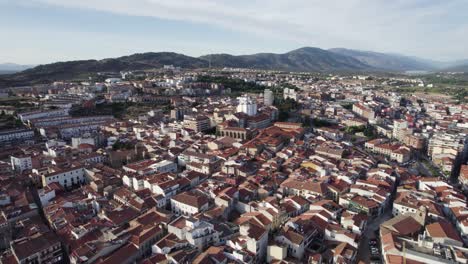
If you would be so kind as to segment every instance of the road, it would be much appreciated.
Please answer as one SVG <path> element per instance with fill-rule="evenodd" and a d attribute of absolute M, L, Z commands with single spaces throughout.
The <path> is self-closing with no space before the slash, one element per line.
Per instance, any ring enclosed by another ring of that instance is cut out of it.
<path fill-rule="evenodd" d="M 356 256 L 357 262 L 362 261 L 365 263 L 370 263 L 370 253 L 369 242 L 370 240 L 375 238 L 375 231 L 379 229 L 380 225 L 384 222 L 388 220 L 392 217 L 390 208 L 386 208 L 388 209 L 381 215 L 374 219 L 369 222 L 365 231 L 361 237 L 360 241 L 360 245 L 358 251 L 357 258 Z"/>

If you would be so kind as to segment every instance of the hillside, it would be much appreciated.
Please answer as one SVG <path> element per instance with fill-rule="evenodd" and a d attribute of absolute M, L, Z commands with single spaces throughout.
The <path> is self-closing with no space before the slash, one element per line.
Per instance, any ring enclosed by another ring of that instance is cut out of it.
<path fill-rule="evenodd" d="M 418 70 L 427 71 L 436 69 L 436 65 L 426 60 L 413 57 L 406 56 L 393 54 L 383 53 L 368 51 L 362 51 L 340 48 L 336 48 L 328 50 L 329 51 L 346 56 L 352 57 L 358 60 L 363 63 L 371 66 L 378 69 L 394 71 L 414 71 Z"/>
<path fill-rule="evenodd" d="M 443 69 L 444 72 L 461 72 L 468 73 L 468 62 L 464 62 L 464 64 L 461 64 L 449 67 Z"/>
<path fill-rule="evenodd" d="M 9 74 L 22 71 L 27 69 L 30 68 L 35 67 L 32 65 L 23 65 L 12 63 L 0 63 L 0 74 Z"/>
<path fill-rule="evenodd" d="M 371 67 L 351 57 L 338 54 L 317 48 L 306 47 L 282 54 L 266 53 L 262 53 L 250 55 L 245 55 L 235 56 L 227 54 L 213 54 L 200 57 L 206 60 L 211 60 L 212 67 L 229 67 L 250 68 L 274 70 L 297 71 L 318 71 L 322 72 L 351 71 L 371 70 Z"/>
<path fill-rule="evenodd" d="M 118 72 L 126 70 L 139 70 L 155 68 L 160 68 L 164 65 L 168 64 L 172 64 L 186 68 L 208 67 L 208 63 L 204 60 L 187 56 L 180 54 L 168 52 L 160 52 L 158 53 L 144 53 L 121 57 L 99 60 L 82 60 L 76 61 L 60 62 L 38 66 L 15 74 L 0 76 L 0 86 L 15 85 L 25 85 L 33 83 L 45 83 L 59 80 L 82 79 L 86 79 L 91 74 L 98 72 Z"/>
<path fill-rule="evenodd" d="M 268 53 L 261 53 L 249 55 L 211 54 L 197 58 L 171 52 L 143 53 L 120 57 L 100 60 L 84 60 L 53 63 L 39 66 L 17 73 L 0 76 L 0 87 L 25 85 L 51 82 L 61 80 L 81 80 L 100 72 L 118 72 L 126 70 L 139 70 L 160 68 L 164 65 L 170 64 L 188 69 L 208 67 L 210 62 L 212 67 L 219 68 L 227 67 L 291 71 L 322 72 L 357 72 L 380 71 L 400 71 L 421 70 L 430 71 L 439 70 L 444 66 L 440 63 L 413 57 L 383 53 L 345 49 L 336 49 L 324 50 L 319 48 L 305 47 L 282 54 Z M 462 71 L 460 67 L 447 70 Z"/>

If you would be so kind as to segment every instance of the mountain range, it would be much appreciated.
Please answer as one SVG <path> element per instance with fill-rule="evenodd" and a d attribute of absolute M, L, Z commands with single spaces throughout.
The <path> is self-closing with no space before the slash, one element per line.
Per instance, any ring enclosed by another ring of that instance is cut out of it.
<path fill-rule="evenodd" d="M 34 67 L 34 65 L 23 65 L 12 63 L 0 63 L 0 74 L 8 74 L 18 72 Z"/>
<path fill-rule="evenodd" d="M 140 70 L 158 68 L 170 64 L 189 69 L 213 67 L 220 68 L 224 67 L 245 68 L 290 71 L 320 72 L 388 72 L 423 71 L 468 71 L 468 60 L 452 62 L 440 62 L 396 54 L 354 50 L 341 48 L 336 48 L 328 50 L 310 47 L 305 47 L 281 54 L 271 53 L 261 53 L 249 55 L 213 54 L 198 57 L 193 57 L 171 52 L 152 52 L 135 54 L 121 57 L 98 60 L 83 60 L 63 62 L 41 65 L 34 67 L 17 65 L 15 69 L 21 72 L 0 76 L 0 87 L 4 86 L 25 85 L 37 83 L 44 83 L 58 80 L 81 79 L 86 79 L 89 74 L 100 72 L 117 72 L 127 70 Z M 15 70 L 14 64 L 7 64 L 11 72 Z M 2 68 L 4 64 L 0 64 L 0 72 Z"/>

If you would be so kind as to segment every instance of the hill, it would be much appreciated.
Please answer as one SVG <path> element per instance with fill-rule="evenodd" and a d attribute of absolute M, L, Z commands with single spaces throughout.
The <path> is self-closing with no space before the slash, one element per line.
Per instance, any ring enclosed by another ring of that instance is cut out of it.
<path fill-rule="evenodd" d="M 164 67 L 162 65 L 172 64 L 186 68 L 192 68 L 207 67 L 209 63 L 204 60 L 170 52 L 161 52 L 157 53 L 143 53 L 120 57 L 100 60 L 80 60 L 76 61 L 60 62 L 38 66 L 15 74 L 5 75 L 0 77 L 0 86 L 17 85 L 24 85 L 42 83 L 46 83 L 60 80 L 85 79 L 90 75 L 99 72 L 118 72 L 128 70 L 139 70 Z"/>
<path fill-rule="evenodd" d="M 0 74 L 9 74 L 22 71 L 27 69 L 30 68 L 35 67 L 32 65 L 23 65 L 12 63 L 0 63 Z"/>
<path fill-rule="evenodd" d="M 83 60 L 53 63 L 39 66 L 16 73 L 0 76 L 0 87 L 26 85 L 52 82 L 62 80 L 83 80 L 99 72 L 117 72 L 129 70 L 139 70 L 160 68 L 164 65 L 170 64 L 188 69 L 209 67 L 210 62 L 212 67 L 221 68 L 225 67 L 293 71 L 318 72 L 350 72 L 391 71 L 396 72 L 421 70 L 426 71 L 435 71 L 455 64 L 427 60 L 403 55 L 354 50 L 339 48 L 327 50 L 311 47 L 305 47 L 281 54 L 271 53 L 261 53 L 249 55 L 211 54 L 196 58 L 172 52 L 158 52 L 140 53 L 122 57 L 99 60 Z M 462 66 L 446 69 L 453 71 L 465 71 Z"/>
<path fill-rule="evenodd" d="M 465 62 L 465 64 L 462 64 L 445 68 L 442 70 L 445 72 L 461 72 L 468 73 L 468 62 Z"/>
<path fill-rule="evenodd" d="M 163 65 L 170 64 L 190 69 L 208 67 L 210 59 L 212 67 L 221 67 L 250 68 L 276 70 L 295 71 L 321 71 L 319 72 L 357 71 L 372 70 L 372 67 L 365 64 L 354 58 L 317 48 L 312 48 L 306 47 L 282 54 L 264 53 L 249 55 L 235 56 L 227 54 L 214 54 L 203 56 L 196 58 L 180 54 L 170 52 L 148 53 L 143 53 L 120 57 L 100 60 L 84 60 L 52 63 L 52 64 L 41 65 L 15 74 L 5 75 L 0 77 L 0 86 L 26 85 L 51 82 L 61 80 L 84 79 L 97 72 L 117 72 L 127 70 L 139 70 L 155 68 L 161 68 Z"/>
<path fill-rule="evenodd" d="M 329 50 L 329 51 L 346 56 L 352 57 L 358 60 L 363 63 L 371 66 L 377 69 L 395 71 L 428 71 L 433 70 L 437 68 L 436 62 L 433 63 L 427 60 L 422 59 L 414 57 L 405 56 L 396 54 L 383 53 L 368 51 L 363 51 L 340 48 L 335 48 Z"/>
<path fill-rule="evenodd" d="M 298 71 L 316 71 L 325 72 L 348 71 L 355 71 L 372 70 L 370 66 L 352 57 L 330 52 L 319 48 L 305 47 L 282 54 L 266 53 L 262 53 L 250 55 L 245 55 L 235 56 L 227 54 L 213 54 L 199 57 L 206 60 L 210 60 L 213 67 L 226 67 L 251 68 L 273 70 Z"/>

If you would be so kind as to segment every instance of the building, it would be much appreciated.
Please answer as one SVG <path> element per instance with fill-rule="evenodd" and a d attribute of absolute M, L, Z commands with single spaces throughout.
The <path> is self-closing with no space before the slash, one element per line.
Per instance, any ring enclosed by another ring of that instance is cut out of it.
<path fill-rule="evenodd" d="M 21 141 L 22 142 L 26 141 L 31 140 L 34 138 L 34 131 L 31 129 L 19 129 L 15 130 L 12 130 L 0 131 L 0 144 L 12 143 Z"/>
<path fill-rule="evenodd" d="M 176 235 L 180 240 L 186 240 L 190 244 L 195 247 L 201 250 L 212 244 L 219 244 L 220 234 L 215 228 L 213 224 L 207 221 L 194 218 L 192 217 L 180 216 L 168 225 L 168 233 Z"/>
<path fill-rule="evenodd" d="M 460 169 L 460 173 L 458 178 L 459 182 L 464 190 L 468 190 L 468 165 L 462 165 Z"/>
<path fill-rule="evenodd" d="M 193 193 L 188 192 L 184 192 L 177 195 L 171 198 L 171 204 L 172 212 L 178 215 L 183 215 L 190 216 L 207 210 L 209 206 L 209 201 L 207 197 L 201 194 L 193 192 Z"/>
<path fill-rule="evenodd" d="M 468 150 L 468 142 L 466 134 L 453 132 L 453 133 L 442 132 L 438 132 L 431 137 L 429 141 L 428 148 L 428 155 L 433 159 L 436 155 L 445 154 L 449 154 L 455 156 L 466 157 Z"/>
<path fill-rule="evenodd" d="M 247 119 L 247 126 L 252 129 L 262 129 L 267 127 L 270 126 L 271 122 L 271 117 L 265 114 L 257 114 L 259 115 L 251 116 L 248 118 Z"/>
<path fill-rule="evenodd" d="M 60 240 L 53 232 L 48 232 L 44 234 L 38 233 L 34 235 L 16 240 L 11 244 L 11 249 L 16 261 L 20 264 L 27 263 L 62 263 L 65 261 Z"/>
<path fill-rule="evenodd" d="M 26 123 L 28 121 L 32 119 L 44 118 L 51 117 L 68 116 L 69 114 L 69 108 L 58 108 L 60 109 L 49 110 L 45 111 L 43 110 L 28 112 L 19 113 L 18 116 L 20 120 Z"/>
<path fill-rule="evenodd" d="M 403 141 L 403 140 L 407 134 L 411 134 L 411 130 L 408 130 L 408 122 L 404 120 L 394 120 L 393 125 L 393 129 L 392 134 L 393 138 L 397 139 L 398 140 Z"/>
<path fill-rule="evenodd" d="M 191 109 L 187 108 L 175 108 L 177 109 L 172 109 L 170 113 L 170 117 L 173 119 L 179 120 L 183 120 L 185 115 L 188 115 L 192 113 Z"/>
<path fill-rule="evenodd" d="M 289 99 L 287 98 L 297 101 L 298 97 L 297 92 L 296 93 L 295 89 L 291 88 L 285 88 L 283 91 L 283 99 Z"/>
<path fill-rule="evenodd" d="M 255 116 L 257 113 L 257 105 L 254 99 L 249 96 L 245 96 L 247 95 L 236 98 L 238 99 L 238 101 L 237 112 L 242 113 L 244 113 L 250 116 Z"/>
<path fill-rule="evenodd" d="M 429 139 L 428 150 L 428 155 L 433 161 L 433 162 L 449 175 L 455 175 L 459 168 L 462 163 L 466 162 L 468 155 L 468 138 L 466 134 L 455 131 L 449 132 L 440 132 L 436 133 Z"/>
<path fill-rule="evenodd" d="M 246 222 L 239 227 L 240 236 L 228 241 L 226 244 L 234 250 L 233 255 L 236 258 L 244 262 L 245 264 L 245 256 L 250 255 L 254 256 L 251 262 L 246 263 L 264 263 L 266 258 L 267 253 L 268 239 L 268 230 L 256 224 Z"/>
<path fill-rule="evenodd" d="M 218 131 L 218 135 L 222 137 L 228 137 L 236 139 L 244 140 L 248 140 L 253 138 L 254 134 L 254 131 L 249 128 L 232 127 L 219 125 L 217 129 Z"/>
<path fill-rule="evenodd" d="M 75 167 L 63 170 L 56 171 L 43 175 L 42 176 L 42 182 L 43 186 L 46 186 L 53 182 L 57 182 L 64 187 L 72 187 L 73 185 L 85 183 L 87 179 L 85 173 L 85 167 L 79 166 L 80 167 Z"/>
<path fill-rule="evenodd" d="M 23 155 L 14 155 L 10 156 L 11 165 L 13 170 L 18 172 L 22 172 L 26 170 L 31 170 L 32 168 L 32 161 L 31 156 Z"/>
<path fill-rule="evenodd" d="M 98 121 L 96 122 L 92 122 L 88 123 L 78 124 L 63 125 L 59 127 L 58 128 L 58 135 L 63 139 L 70 139 L 73 137 L 80 137 L 83 135 L 88 133 L 91 134 L 97 133 L 102 125 L 103 125 L 108 121 Z M 40 131 L 42 135 L 47 136 L 48 132 L 49 131 L 53 131 L 53 129 L 43 128 L 41 128 Z"/>
<path fill-rule="evenodd" d="M 404 137 L 403 142 L 406 145 L 416 150 L 421 150 L 425 149 L 426 143 L 426 138 L 421 135 L 411 134 L 409 134 Z"/>
<path fill-rule="evenodd" d="M 360 103 L 355 103 L 357 104 L 353 104 L 352 111 L 358 115 L 359 116 L 369 120 L 374 120 L 375 118 L 375 113 L 371 108 Z"/>
<path fill-rule="evenodd" d="M 274 96 L 273 92 L 269 89 L 265 89 L 263 95 L 264 101 L 264 105 L 269 106 L 273 105 L 274 100 Z"/>
<path fill-rule="evenodd" d="M 186 166 L 187 168 L 191 168 L 196 171 L 205 174 L 209 174 L 221 170 L 221 160 L 217 156 L 188 150 L 186 150 L 178 156 L 178 166 Z"/>
<path fill-rule="evenodd" d="M 183 126 L 185 128 L 190 129 L 196 132 L 201 132 L 209 130 L 211 127 L 211 123 L 209 118 L 205 116 L 201 115 L 193 116 L 189 115 L 185 115 L 184 117 Z"/>
<path fill-rule="evenodd" d="M 403 163 L 409 161 L 411 157 L 411 149 L 403 145 L 397 144 L 387 143 L 388 141 L 384 139 L 375 139 L 365 143 L 365 147 L 371 151 L 378 154 L 383 155 L 387 157 L 391 160 L 398 161 L 396 162 Z"/>

